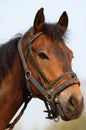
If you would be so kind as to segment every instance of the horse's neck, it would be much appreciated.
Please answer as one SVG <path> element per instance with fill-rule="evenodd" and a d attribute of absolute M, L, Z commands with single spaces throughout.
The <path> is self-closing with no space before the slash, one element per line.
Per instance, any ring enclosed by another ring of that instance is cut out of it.
<path fill-rule="evenodd" d="M 12 68 L 9 72 L 4 79 L 0 84 L 0 130 L 4 130 L 17 111 L 21 105 L 23 101 L 23 95 L 21 87 L 21 69 L 19 59 L 17 56 L 16 59 L 17 57 L 16 62 L 15 61 Z"/>

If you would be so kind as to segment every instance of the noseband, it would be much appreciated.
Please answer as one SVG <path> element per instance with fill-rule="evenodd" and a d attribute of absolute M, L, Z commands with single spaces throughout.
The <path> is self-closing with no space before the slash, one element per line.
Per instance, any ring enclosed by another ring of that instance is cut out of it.
<path fill-rule="evenodd" d="M 25 46 L 28 47 L 28 51 L 27 55 L 29 53 L 31 57 L 34 64 L 34 66 L 38 74 L 43 80 L 44 82 L 45 80 L 48 85 L 49 83 L 47 91 L 45 88 L 47 88 L 42 85 L 44 84 L 41 84 L 37 81 L 36 80 L 32 75 L 30 70 L 28 69 L 27 64 L 25 58 L 23 54 L 22 47 L 21 43 L 23 38 L 19 41 L 18 45 L 18 49 L 21 60 L 25 74 L 25 76 L 27 88 L 29 92 L 29 96 L 34 96 L 36 97 L 31 90 L 30 83 L 32 83 L 39 92 L 45 97 L 45 101 L 44 102 L 47 109 L 47 111 L 44 111 L 48 113 L 48 117 L 46 117 L 50 119 L 54 119 L 58 118 L 59 115 L 57 111 L 56 104 L 60 102 L 59 101 L 56 95 L 57 95 L 63 91 L 67 88 L 74 84 L 79 84 L 79 80 L 77 78 L 76 74 L 72 72 L 68 72 L 64 74 L 63 74 L 58 77 L 51 83 L 48 81 L 40 69 L 38 65 L 35 60 L 32 50 L 31 45 L 34 41 L 35 40 L 41 35 L 44 33 L 42 32 L 41 32 L 37 34 L 32 38 L 28 37 L 28 44 Z M 66 81 L 61 84 L 59 83 L 68 77 L 70 76 L 71 78 L 67 81 Z M 58 85 L 58 87 L 57 88 L 54 86 Z M 54 88 L 56 89 L 53 89 Z"/>

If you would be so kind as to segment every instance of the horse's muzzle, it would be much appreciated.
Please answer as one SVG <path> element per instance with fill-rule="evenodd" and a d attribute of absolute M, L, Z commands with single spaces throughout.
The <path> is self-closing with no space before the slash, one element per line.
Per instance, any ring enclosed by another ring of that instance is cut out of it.
<path fill-rule="evenodd" d="M 58 103 L 56 105 L 58 114 L 63 120 L 67 121 L 79 118 L 83 110 L 84 106 L 83 101 L 83 97 L 80 98 L 82 99 L 75 97 L 77 96 L 72 95 L 74 96 L 70 96 L 67 100 L 65 98 L 63 102 L 63 99 L 60 99 L 62 97 L 59 97 L 59 99 Z"/>

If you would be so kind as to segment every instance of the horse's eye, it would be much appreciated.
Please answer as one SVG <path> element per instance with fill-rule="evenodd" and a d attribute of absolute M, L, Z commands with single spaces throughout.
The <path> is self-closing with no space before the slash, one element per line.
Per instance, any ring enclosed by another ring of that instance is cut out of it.
<path fill-rule="evenodd" d="M 42 59 L 49 59 L 47 55 L 45 53 L 41 52 L 37 54 L 39 55 L 38 56 Z"/>

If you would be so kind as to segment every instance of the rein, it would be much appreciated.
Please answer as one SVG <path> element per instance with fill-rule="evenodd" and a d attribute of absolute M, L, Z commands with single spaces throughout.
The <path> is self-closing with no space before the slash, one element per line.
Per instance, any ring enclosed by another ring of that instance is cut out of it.
<path fill-rule="evenodd" d="M 27 99 L 28 99 L 24 108 L 26 108 L 27 105 L 32 98 L 32 97 L 36 97 L 31 90 L 30 83 L 32 83 L 38 91 L 42 93 L 41 94 L 45 97 L 45 101 L 44 102 L 47 110 L 43 112 L 47 112 L 48 113 L 48 117 L 45 118 L 51 119 L 55 119 L 53 120 L 58 121 L 59 117 L 59 114 L 57 112 L 56 104 L 60 103 L 59 102 L 58 98 L 55 96 L 57 95 L 63 91 L 65 89 L 69 87 L 74 84 L 79 84 L 79 80 L 77 78 L 76 74 L 72 72 L 68 72 L 64 74 L 63 74 L 58 77 L 51 83 L 48 81 L 40 69 L 34 58 L 31 46 L 32 42 L 34 42 L 34 40 L 36 40 L 39 36 L 43 34 L 43 32 L 39 32 L 41 33 L 37 33 L 33 38 L 28 37 L 28 44 L 25 46 L 28 47 L 28 52 L 30 55 L 34 64 L 36 70 L 38 74 L 42 79 L 48 83 L 48 90 L 46 90 L 44 86 L 43 87 L 43 83 L 42 85 L 37 81 L 36 80 L 32 75 L 30 70 L 28 69 L 27 64 L 25 58 L 23 54 L 21 42 L 23 38 L 21 38 L 18 44 L 18 50 L 20 57 L 23 67 L 25 73 L 26 85 L 29 92 L 29 94 L 27 95 L 29 95 Z M 71 77 L 68 81 L 66 81 L 59 85 L 60 82 L 64 80 L 64 79 L 68 77 L 68 76 L 72 76 Z M 54 89 L 52 88 L 56 86 L 57 84 L 58 86 L 58 87 Z M 19 117 L 18 121 L 20 119 Z M 9 130 L 11 130 L 10 128 Z M 14 124 L 15 126 L 15 123 Z"/>

